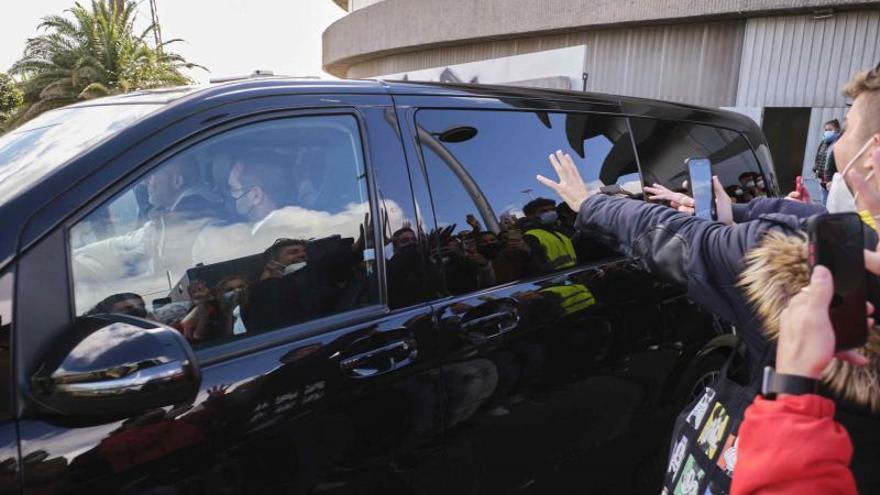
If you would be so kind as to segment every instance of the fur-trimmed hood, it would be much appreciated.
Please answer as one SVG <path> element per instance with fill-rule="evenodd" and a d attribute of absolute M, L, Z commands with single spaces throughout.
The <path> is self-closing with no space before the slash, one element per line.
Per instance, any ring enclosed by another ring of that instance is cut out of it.
<path fill-rule="evenodd" d="M 803 236 L 789 236 L 772 232 L 766 235 L 757 248 L 749 252 L 746 257 L 746 268 L 740 279 L 740 284 L 763 324 L 766 337 L 771 340 L 776 340 L 779 330 L 779 318 L 790 299 L 809 283 L 810 272 L 807 260 L 807 239 Z M 855 366 L 847 362 L 834 359 L 823 372 L 823 383 L 838 397 L 868 407 L 875 412 L 880 412 L 880 336 L 876 327 L 869 334 L 868 343 L 858 351 L 869 357 L 870 363 L 864 367 Z"/>

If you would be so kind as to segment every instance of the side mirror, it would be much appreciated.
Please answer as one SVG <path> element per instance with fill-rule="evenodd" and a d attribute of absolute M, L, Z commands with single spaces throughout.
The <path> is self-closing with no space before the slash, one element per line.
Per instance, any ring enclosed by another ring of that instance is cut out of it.
<path fill-rule="evenodd" d="M 33 398 L 43 410 L 52 414 L 80 418 L 127 417 L 140 414 L 147 410 L 195 400 L 202 377 L 191 347 L 182 335 L 174 329 L 141 319 L 115 314 L 80 317 L 70 332 L 60 341 L 55 343 L 32 377 Z"/>

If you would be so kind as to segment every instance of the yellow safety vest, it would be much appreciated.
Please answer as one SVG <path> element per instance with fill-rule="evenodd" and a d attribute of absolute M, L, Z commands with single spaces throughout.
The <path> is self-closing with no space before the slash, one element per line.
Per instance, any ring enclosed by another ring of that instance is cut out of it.
<path fill-rule="evenodd" d="M 596 299 L 589 289 L 585 285 L 579 284 L 574 284 L 570 285 L 565 285 L 553 286 L 542 289 L 538 292 L 552 293 L 558 295 L 561 299 L 561 307 L 565 315 L 569 315 L 579 311 L 583 311 L 596 303 Z"/>
<path fill-rule="evenodd" d="M 525 232 L 525 235 L 530 235 L 535 237 L 544 248 L 546 253 L 547 261 L 551 270 L 556 270 L 574 267 L 576 265 L 577 259 L 574 247 L 570 239 L 565 235 L 552 232 L 542 229 L 533 229 Z"/>

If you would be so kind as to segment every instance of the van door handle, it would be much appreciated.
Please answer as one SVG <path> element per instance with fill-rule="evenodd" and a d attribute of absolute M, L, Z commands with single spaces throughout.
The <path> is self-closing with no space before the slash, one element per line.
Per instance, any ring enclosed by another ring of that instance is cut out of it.
<path fill-rule="evenodd" d="M 384 374 L 401 368 L 410 364 L 418 355 L 416 340 L 412 338 L 407 338 L 390 343 L 375 349 L 342 359 L 340 363 L 340 368 L 353 378 L 365 378 Z"/>
<path fill-rule="evenodd" d="M 467 337 L 471 340 L 478 341 L 500 337 L 518 327 L 520 320 L 519 314 L 514 310 L 505 310 L 487 315 L 462 323 L 462 329 Z"/>

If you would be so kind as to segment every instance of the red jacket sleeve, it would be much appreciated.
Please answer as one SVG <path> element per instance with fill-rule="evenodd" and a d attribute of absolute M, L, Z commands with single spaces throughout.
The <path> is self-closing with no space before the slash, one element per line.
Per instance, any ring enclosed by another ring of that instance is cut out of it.
<path fill-rule="evenodd" d="M 740 428 L 736 463 L 731 489 L 731 495 L 759 494 L 764 495 L 857 494 L 853 476 L 848 466 L 852 456 L 852 445 L 846 430 L 833 420 L 834 402 L 817 395 L 788 396 L 784 395 L 773 401 L 758 396 L 746 411 L 744 421 Z"/>

